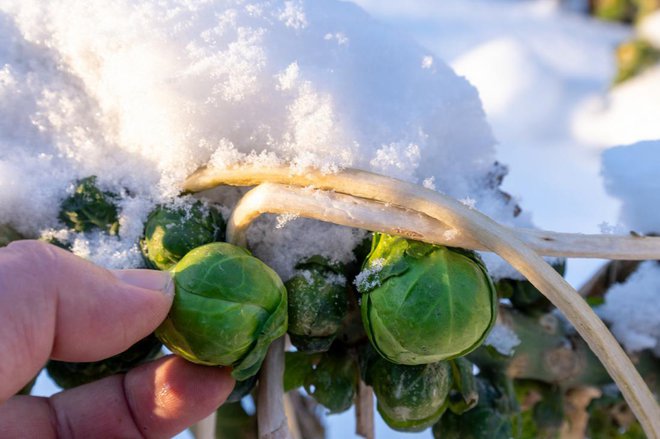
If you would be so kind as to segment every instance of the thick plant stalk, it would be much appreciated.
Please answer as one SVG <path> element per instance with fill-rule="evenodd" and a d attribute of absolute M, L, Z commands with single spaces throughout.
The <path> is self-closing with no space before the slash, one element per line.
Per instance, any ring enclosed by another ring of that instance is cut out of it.
<path fill-rule="evenodd" d="M 259 435 L 260 439 L 289 439 L 291 438 L 284 409 L 284 393 L 283 386 L 284 364 L 284 337 L 281 337 L 272 343 L 261 369 L 259 380 L 257 406 L 257 418 Z"/>
<path fill-rule="evenodd" d="M 245 246 L 245 233 L 250 223 L 263 213 L 282 214 L 291 214 L 371 231 L 387 233 L 436 244 L 479 250 L 486 250 L 485 246 L 459 230 L 450 228 L 445 224 L 427 215 L 404 208 L 338 193 L 269 183 L 263 183 L 245 194 L 236 207 L 227 227 L 227 232 L 238 245 Z M 660 237 L 643 238 L 630 236 L 570 234 L 526 229 L 507 229 L 540 255 L 627 260 L 660 259 Z"/>
<path fill-rule="evenodd" d="M 374 439 L 375 435 L 374 422 L 374 397 L 372 388 L 365 383 L 360 378 L 358 386 L 358 390 L 356 398 L 356 434 L 366 439 Z"/>
<path fill-rule="evenodd" d="M 604 365 L 618 386 L 649 438 L 660 439 L 660 408 L 646 385 L 623 350 L 604 324 L 587 304 L 567 282 L 535 252 L 526 245 L 511 232 L 484 215 L 442 194 L 405 182 L 360 170 L 345 170 L 335 174 L 324 174 L 315 170 L 308 170 L 304 173 L 293 173 L 289 168 L 281 167 L 266 168 L 246 166 L 225 170 L 206 168 L 197 172 L 184 183 L 184 189 L 195 192 L 211 188 L 221 184 L 252 186 L 266 181 L 301 186 L 311 186 L 321 189 L 331 190 L 408 208 L 425 214 L 445 223 L 448 227 L 463 231 L 473 239 L 478 240 L 490 251 L 497 253 L 521 273 L 559 309 L 575 327 Z"/>

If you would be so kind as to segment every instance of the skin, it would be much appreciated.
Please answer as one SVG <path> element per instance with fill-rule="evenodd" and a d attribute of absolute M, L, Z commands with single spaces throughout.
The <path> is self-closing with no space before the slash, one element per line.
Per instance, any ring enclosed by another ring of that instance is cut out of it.
<path fill-rule="evenodd" d="M 0 249 L 0 404 L 0 437 L 23 438 L 77 438 L 100 437 L 143 438 L 169 438 L 208 415 L 224 402 L 234 385 L 228 369 L 194 365 L 177 357 L 169 356 L 140 366 L 123 375 L 116 375 L 96 382 L 59 393 L 49 398 L 25 396 L 12 396 L 40 370 L 49 358 L 66 361 L 96 361 L 119 353 L 150 333 L 164 320 L 172 303 L 173 289 L 169 274 L 148 270 L 106 270 L 56 247 L 37 241 L 18 241 Z"/>

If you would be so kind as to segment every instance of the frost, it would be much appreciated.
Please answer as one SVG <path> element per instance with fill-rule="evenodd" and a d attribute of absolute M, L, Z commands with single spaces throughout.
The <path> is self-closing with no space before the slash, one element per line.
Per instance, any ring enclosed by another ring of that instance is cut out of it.
<path fill-rule="evenodd" d="M 656 355 L 660 357 L 660 299 L 660 267 L 656 261 L 649 261 L 641 264 L 637 271 L 631 275 L 625 283 L 612 286 L 605 295 L 605 303 L 598 308 L 598 314 L 611 325 L 612 332 L 629 352 L 635 352 L 645 349 L 652 349 Z"/>
<path fill-rule="evenodd" d="M 424 56 L 422 60 L 421 66 L 425 69 L 429 69 L 432 67 L 433 63 L 433 57 L 431 56 Z"/>
<path fill-rule="evenodd" d="M 620 224 L 613 225 L 607 222 L 603 222 L 598 225 L 601 234 L 618 235 L 622 235 L 626 233 L 626 230 L 624 226 Z"/>
<path fill-rule="evenodd" d="M 515 347 L 519 345 L 521 341 L 515 332 L 508 326 L 500 323 L 496 323 L 484 342 L 485 345 L 493 347 L 496 350 L 501 354 L 507 356 L 513 355 Z"/>
<path fill-rule="evenodd" d="M 423 187 L 424 187 L 431 190 L 436 190 L 435 182 L 435 178 L 434 177 L 431 177 L 424 179 L 422 183 Z"/>
<path fill-rule="evenodd" d="M 276 217 L 276 224 L 275 228 L 278 229 L 282 229 L 288 223 L 298 218 L 299 216 L 295 214 L 281 214 Z"/>
<path fill-rule="evenodd" d="M 470 209 L 475 209 L 476 205 L 476 200 L 473 198 L 469 196 L 466 197 L 459 200 L 463 205 L 464 205 Z"/>
<path fill-rule="evenodd" d="M 380 285 L 380 280 L 377 275 L 382 271 L 385 261 L 383 258 L 378 258 L 371 261 L 370 262 L 369 266 L 362 270 L 355 278 L 354 283 L 359 292 L 366 292 L 372 290 Z"/>

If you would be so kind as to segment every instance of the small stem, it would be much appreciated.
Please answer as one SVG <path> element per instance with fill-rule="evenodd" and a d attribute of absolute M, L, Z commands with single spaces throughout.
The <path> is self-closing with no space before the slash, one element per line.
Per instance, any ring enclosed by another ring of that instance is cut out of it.
<path fill-rule="evenodd" d="M 618 386 L 649 438 L 660 439 L 660 407 L 630 360 L 603 322 L 598 318 L 590 307 L 564 279 L 535 252 L 526 245 L 511 232 L 486 216 L 440 193 L 406 182 L 359 170 L 346 170 L 333 174 L 325 174 L 309 168 L 305 173 L 293 174 L 290 168 L 282 167 L 260 168 L 253 165 L 230 169 L 202 169 L 191 176 L 184 184 L 184 189 L 193 192 L 211 188 L 221 184 L 251 186 L 268 181 L 276 183 L 315 187 L 354 195 L 363 198 L 371 199 L 418 211 L 445 223 L 448 227 L 463 231 L 469 236 L 480 242 L 489 250 L 498 254 L 522 274 L 558 308 L 575 327 L 604 365 Z"/>
<path fill-rule="evenodd" d="M 374 424 L 374 407 L 373 409 L 374 399 L 372 387 L 366 385 L 362 380 L 359 380 L 356 405 L 356 434 L 367 439 L 374 439 L 375 435 Z"/>
<path fill-rule="evenodd" d="M 258 430 L 260 439 L 287 439 L 291 438 L 284 409 L 284 403 L 283 398 L 284 394 L 283 387 L 284 361 L 284 337 L 281 337 L 274 341 L 269 348 L 268 353 L 262 366 L 259 378 L 257 409 Z"/>

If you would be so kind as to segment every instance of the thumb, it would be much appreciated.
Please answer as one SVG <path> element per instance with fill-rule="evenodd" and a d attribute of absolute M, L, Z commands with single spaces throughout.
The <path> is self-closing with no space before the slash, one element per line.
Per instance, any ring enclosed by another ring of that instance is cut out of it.
<path fill-rule="evenodd" d="M 151 332 L 164 320 L 171 305 L 173 296 L 172 282 L 168 273 L 148 270 L 133 270 L 109 271 L 54 246 L 36 241 L 17 241 L 0 250 L 0 320 L 2 327 L 0 334 L 0 377 L 0 401 L 31 379 L 49 358 L 67 361 L 94 361 L 120 353 Z"/>

